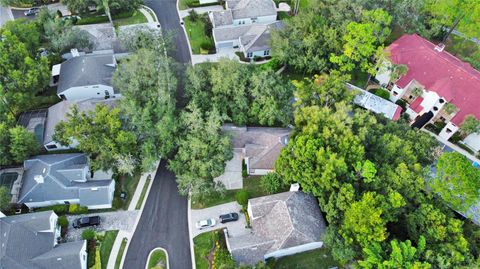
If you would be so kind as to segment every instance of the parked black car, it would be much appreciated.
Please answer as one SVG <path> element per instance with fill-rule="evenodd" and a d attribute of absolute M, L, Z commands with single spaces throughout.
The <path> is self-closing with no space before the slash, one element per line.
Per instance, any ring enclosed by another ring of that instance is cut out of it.
<path fill-rule="evenodd" d="M 34 7 L 32 8 L 31 8 L 25 11 L 24 14 L 26 16 L 30 16 L 38 14 L 40 10 L 38 7 Z"/>
<path fill-rule="evenodd" d="M 240 216 L 236 213 L 227 213 L 229 214 L 224 214 L 219 216 L 220 220 L 221 223 L 225 223 L 235 221 L 237 221 L 239 217 Z"/>
<path fill-rule="evenodd" d="M 73 223 L 73 227 L 75 228 L 79 228 L 92 226 L 96 226 L 100 224 L 100 217 L 98 216 L 92 216 L 88 217 L 84 217 L 75 219 Z"/>

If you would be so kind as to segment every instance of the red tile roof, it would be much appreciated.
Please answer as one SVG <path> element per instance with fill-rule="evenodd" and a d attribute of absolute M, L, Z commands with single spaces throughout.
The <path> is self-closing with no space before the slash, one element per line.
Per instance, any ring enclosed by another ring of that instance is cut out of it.
<path fill-rule="evenodd" d="M 402 109 L 399 105 L 396 110 L 392 119 L 392 120 L 396 121 L 400 118 L 402 110 Z"/>
<path fill-rule="evenodd" d="M 417 113 L 419 113 L 423 110 L 423 106 L 421 106 L 421 102 L 422 103 L 424 99 L 422 97 L 418 97 L 410 104 L 410 108 Z"/>
<path fill-rule="evenodd" d="M 408 72 L 395 83 L 403 89 L 414 79 L 424 86 L 427 90 L 436 92 L 440 96 L 452 103 L 460 110 L 451 121 L 458 126 L 462 123 L 465 116 L 471 114 L 475 115 L 477 119 L 480 119 L 480 72 L 476 70 L 469 64 L 462 61 L 445 51 L 439 52 L 434 50 L 435 45 L 427 40 L 415 34 L 405 34 L 394 42 L 388 47 L 392 62 L 396 64 L 403 64 L 408 66 Z"/>

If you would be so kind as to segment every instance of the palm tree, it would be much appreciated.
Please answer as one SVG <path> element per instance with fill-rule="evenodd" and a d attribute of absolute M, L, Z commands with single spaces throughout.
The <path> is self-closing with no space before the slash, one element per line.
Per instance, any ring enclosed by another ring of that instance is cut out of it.
<path fill-rule="evenodd" d="M 421 96 L 423 94 L 423 90 L 420 88 L 417 87 L 411 90 L 411 94 L 416 97 Z"/>
<path fill-rule="evenodd" d="M 443 110 L 444 108 L 444 112 L 450 115 L 454 113 L 456 110 L 457 109 L 455 105 L 451 103 L 447 103 L 446 105 L 445 103 Z"/>
<path fill-rule="evenodd" d="M 101 2 L 106 14 L 108 17 L 111 24 L 113 25 L 113 21 L 111 15 L 109 4 L 109 0 L 101 0 Z"/>

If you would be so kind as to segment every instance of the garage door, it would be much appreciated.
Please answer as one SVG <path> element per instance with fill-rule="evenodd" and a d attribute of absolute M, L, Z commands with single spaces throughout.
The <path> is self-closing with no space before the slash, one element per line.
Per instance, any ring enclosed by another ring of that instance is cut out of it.
<path fill-rule="evenodd" d="M 220 43 L 217 43 L 217 48 L 232 48 L 233 46 L 233 42 L 224 42 Z"/>

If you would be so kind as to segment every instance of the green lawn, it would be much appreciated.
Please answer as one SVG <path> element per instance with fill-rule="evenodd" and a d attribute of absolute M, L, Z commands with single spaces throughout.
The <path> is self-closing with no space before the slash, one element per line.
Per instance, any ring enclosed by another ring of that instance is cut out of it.
<path fill-rule="evenodd" d="M 115 230 L 111 231 L 107 231 L 105 232 L 105 236 L 101 243 L 100 248 L 100 253 L 102 269 L 106 269 L 107 267 L 109 257 L 115 240 L 118 233 L 118 230 Z"/>
<path fill-rule="evenodd" d="M 209 263 L 207 258 L 209 254 L 213 247 L 215 241 L 213 235 L 213 231 L 211 232 L 203 233 L 193 238 L 194 246 L 195 260 L 196 268 L 199 269 L 208 269 L 209 267 Z"/>
<path fill-rule="evenodd" d="M 197 21 L 192 21 L 189 16 L 184 18 L 185 27 L 187 35 L 189 39 L 191 48 L 193 54 L 199 54 L 203 53 L 206 54 L 209 52 L 202 51 L 202 47 L 206 49 L 207 48 L 214 48 L 213 38 L 210 36 L 206 36 L 205 31 L 206 24 L 205 21 L 209 18 L 203 18 L 195 20 Z"/>
<path fill-rule="evenodd" d="M 179 9 L 182 10 L 188 9 L 190 5 L 191 6 L 194 3 L 199 3 L 199 1 L 197 0 L 179 0 L 178 5 L 179 5 Z"/>
<path fill-rule="evenodd" d="M 141 208 L 143 201 L 145 198 L 146 193 L 150 184 L 151 178 L 151 176 L 148 176 L 146 180 L 145 185 L 143 187 L 139 200 L 137 202 L 135 209 L 139 210 Z"/>
<path fill-rule="evenodd" d="M 231 202 L 236 200 L 235 195 L 238 190 L 228 190 L 223 197 L 219 195 L 213 195 L 204 199 L 200 202 L 196 197 L 192 197 L 192 209 L 200 209 L 222 204 L 225 203 Z M 251 176 L 244 179 L 243 182 L 243 189 L 248 191 L 249 195 L 249 198 L 254 198 L 262 196 L 268 195 L 260 186 L 260 180 L 261 176 Z M 287 190 L 281 190 L 286 191 Z"/>
<path fill-rule="evenodd" d="M 274 269 L 328 269 L 334 267 L 340 267 L 333 259 L 330 254 L 329 250 L 323 247 L 319 249 L 293 255 L 280 258 L 275 263 Z"/>
<path fill-rule="evenodd" d="M 121 189 L 126 192 L 127 196 L 124 205 L 124 209 L 127 209 L 129 205 L 137 186 L 140 178 L 141 177 L 141 173 L 137 172 L 132 176 L 127 176 L 125 180 L 125 182 Z"/>
<path fill-rule="evenodd" d="M 163 269 L 167 268 L 166 263 L 167 261 L 166 257 L 166 253 L 162 250 L 160 249 L 156 249 L 152 254 L 148 262 L 148 269 Z"/>
<path fill-rule="evenodd" d="M 123 254 L 125 250 L 127 242 L 127 240 L 125 237 L 122 241 L 119 251 L 117 255 L 114 268 L 116 269 L 120 269 L 120 265 L 122 260 Z"/>
<path fill-rule="evenodd" d="M 139 10 L 135 11 L 131 17 L 118 19 L 114 20 L 114 24 L 115 28 L 119 27 L 119 26 L 136 24 L 145 23 L 147 22 L 147 19 Z"/>

